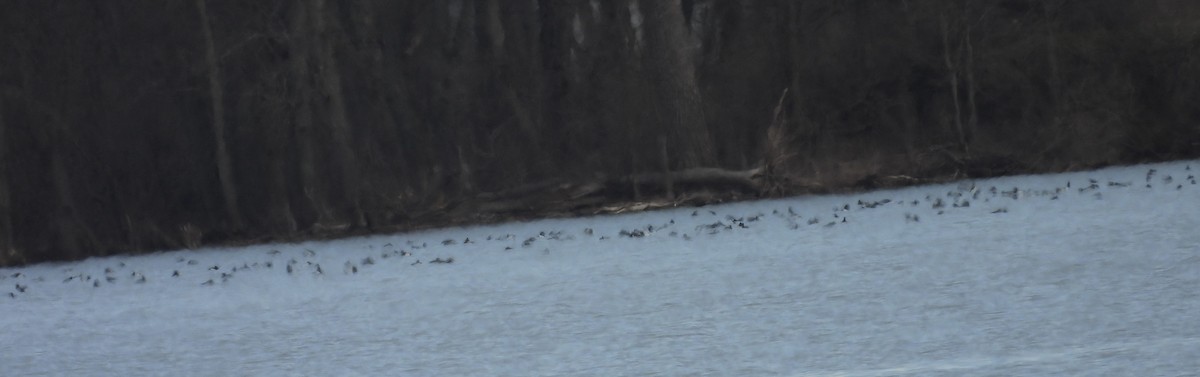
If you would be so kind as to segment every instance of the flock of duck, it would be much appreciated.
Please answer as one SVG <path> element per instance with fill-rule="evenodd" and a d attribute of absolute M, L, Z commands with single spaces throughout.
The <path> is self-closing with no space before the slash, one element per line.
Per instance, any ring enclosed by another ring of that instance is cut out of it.
<path fill-rule="evenodd" d="M 343 260 L 340 271 L 330 270 L 329 258 L 318 258 L 318 251 L 307 249 L 291 251 L 270 250 L 258 261 L 236 264 L 202 263 L 197 259 L 180 256 L 175 258 L 173 266 L 161 271 L 136 270 L 120 260 L 100 271 L 95 265 L 67 264 L 59 278 L 46 276 L 44 268 L 39 275 L 24 269 L 9 269 L 0 275 L 0 283 L 13 288 L 5 294 L 11 299 L 18 299 L 45 284 L 69 284 L 96 289 L 122 284 L 151 284 L 160 280 L 176 279 L 206 286 L 222 284 L 249 272 L 285 274 L 299 277 L 332 274 L 355 275 L 366 269 L 398 266 L 451 265 L 457 261 L 449 254 L 458 245 L 495 246 L 495 250 L 506 252 L 527 249 L 549 251 L 549 243 L 582 239 L 605 240 L 616 238 L 674 237 L 686 241 L 699 237 L 748 229 L 768 219 L 768 214 L 759 213 L 743 216 L 721 215 L 711 208 L 699 208 L 691 211 L 693 227 L 678 225 L 675 220 L 628 229 L 621 229 L 613 234 L 604 234 L 591 228 L 583 228 L 577 233 L 563 230 L 543 231 L 527 236 L 512 234 L 489 235 L 481 239 L 449 238 L 431 246 L 428 242 L 409 241 L 368 246 L 370 253 L 352 253 L 355 257 Z M 1188 164 L 1175 174 L 1148 168 L 1143 181 L 1103 181 L 1092 179 L 1065 182 L 1062 186 L 1051 189 L 1023 189 L 1016 187 L 981 187 L 972 182 L 962 182 L 948 191 L 901 199 L 859 200 L 834 206 L 830 212 L 807 209 L 804 214 L 791 206 L 772 210 L 770 216 L 782 222 L 791 231 L 808 227 L 829 228 L 852 222 L 851 217 L 865 215 L 865 211 L 888 206 L 903 206 L 904 222 L 921 223 L 921 216 L 938 216 L 957 209 L 985 206 L 985 213 L 1003 214 L 1009 211 L 1004 204 L 1031 198 L 1055 200 L 1066 195 L 1087 195 L 1103 200 L 1104 188 L 1115 189 L 1140 187 L 1180 190 L 1198 183 Z"/>

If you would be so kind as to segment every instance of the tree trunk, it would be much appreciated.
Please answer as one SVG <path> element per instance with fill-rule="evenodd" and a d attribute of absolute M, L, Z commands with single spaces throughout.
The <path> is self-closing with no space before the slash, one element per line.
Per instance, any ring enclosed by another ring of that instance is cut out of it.
<path fill-rule="evenodd" d="M 787 71 L 790 79 L 791 119 L 794 124 L 793 128 L 803 144 L 805 157 L 815 157 L 812 151 L 814 129 L 810 123 L 805 121 L 801 113 L 805 102 L 803 94 L 804 90 L 801 78 L 801 70 L 804 53 L 802 42 L 800 13 L 802 4 L 796 1 L 787 1 L 787 25 L 788 67 Z"/>
<path fill-rule="evenodd" d="M 695 67 L 692 56 L 690 39 L 687 35 L 680 0 L 639 1 L 645 18 L 643 25 L 645 36 L 645 66 L 657 108 L 652 111 L 656 116 L 658 135 L 665 137 L 679 167 L 685 168 L 712 165 L 716 159 L 702 109 L 702 102 L 695 76 Z"/>
<path fill-rule="evenodd" d="M 362 184 L 352 143 L 353 137 L 346 111 L 346 106 L 338 60 L 335 54 L 334 33 L 338 32 L 336 20 L 326 8 L 326 0 L 309 0 L 310 16 L 312 20 L 316 59 L 319 63 L 319 72 L 323 89 L 329 100 L 327 111 L 330 130 L 336 158 L 345 202 L 353 219 L 358 227 L 365 227 L 366 223 L 360 201 L 360 189 Z M 335 21 L 331 25 L 328 21 Z"/>
<path fill-rule="evenodd" d="M 1062 85 L 1058 55 L 1058 36 L 1056 32 L 1056 26 L 1053 21 L 1054 18 L 1051 9 L 1051 1 L 1043 1 L 1042 8 L 1046 31 L 1046 47 L 1045 51 L 1049 72 L 1049 93 L 1051 105 L 1050 119 L 1055 119 L 1062 116 L 1063 108 L 1061 95 Z M 1057 120 L 1052 125 L 1057 126 Z"/>
<path fill-rule="evenodd" d="M 947 75 L 951 91 L 951 100 L 954 112 L 953 117 L 953 122 L 960 147 L 965 154 L 969 154 L 968 146 L 964 130 L 961 106 L 959 99 L 959 82 L 958 78 L 959 74 L 956 62 L 952 54 L 949 36 L 950 33 L 948 23 L 944 14 L 942 14 L 940 20 L 942 36 L 943 60 Z"/>
<path fill-rule="evenodd" d="M 326 200 L 326 187 L 320 176 L 319 155 L 316 145 L 316 137 L 314 126 L 314 79 L 310 59 L 310 42 L 312 38 L 308 7 L 302 4 L 295 4 L 292 15 L 290 36 L 292 93 L 296 105 L 294 111 L 294 133 L 299 157 L 298 161 L 302 193 L 315 217 L 312 227 L 317 228 L 332 225 L 334 220 Z"/>
<path fill-rule="evenodd" d="M 407 160 L 405 148 L 396 148 L 405 142 L 401 134 L 408 125 L 405 116 L 414 112 L 407 109 L 403 100 L 397 101 L 403 88 L 403 76 L 390 74 L 389 69 L 399 63 L 388 59 L 392 56 L 384 54 L 385 35 L 380 26 L 383 16 L 376 8 L 372 1 L 357 1 L 347 5 L 350 21 L 344 29 L 354 40 L 346 45 L 353 49 L 350 63 L 357 63 L 348 80 L 358 86 L 344 90 L 364 103 L 367 111 L 353 107 L 349 114 L 362 111 L 358 147 L 356 156 L 360 166 L 359 174 L 365 188 L 360 191 L 360 205 L 368 222 L 367 226 L 373 228 L 386 225 L 390 216 L 388 209 L 395 204 L 395 198 L 401 193 L 415 166 Z"/>
<path fill-rule="evenodd" d="M 236 186 L 233 175 L 233 166 L 225 135 L 225 114 L 221 74 L 207 8 L 206 0 L 195 0 L 199 13 L 204 41 L 205 58 L 208 71 L 208 87 L 211 104 L 212 126 L 215 139 L 216 149 L 215 157 L 222 194 L 225 204 L 226 213 L 235 232 L 243 229 L 243 221 L 240 213 Z"/>
<path fill-rule="evenodd" d="M 3 107 L 4 101 L 3 96 L 0 96 L 0 265 L 3 265 L 17 257 L 13 242 L 11 203 L 8 179 L 8 165 L 10 160 L 7 157 L 6 125 Z"/>
<path fill-rule="evenodd" d="M 974 142 L 977 134 L 978 122 L 978 117 L 976 97 L 977 90 L 974 65 L 975 61 L 974 51 L 972 39 L 972 31 L 971 20 L 964 17 L 966 25 L 966 31 L 963 37 L 965 48 L 965 70 L 967 90 L 968 120 L 966 126 L 966 134 L 964 138 L 968 142 Z M 968 6 L 972 3 L 965 3 L 964 7 Z"/>
<path fill-rule="evenodd" d="M 51 163 L 51 175 L 53 187 L 58 204 L 56 210 L 57 243 L 58 251 L 71 258 L 76 258 L 87 255 L 101 255 L 99 251 L 89 250 L 98 244 L 84 220 L 80 218 L 74 198 L 74 192 L 67 167 L 65 153 L 62 146 L 69 143 L 61 139 L 65 130 L 61 128 L 57 130 L 51 130 L 52 136 L 49 148 Z M 65 127 L 60 124 L 55 127 Z"/>
<path fill-rule="evenodd" d="M 541 30 L 535 36 L 540 48 L 541 56 L 531 56 L 529 60 L 539 59 L 540 72 L 532 72 L 531 76 L 540 78 L 540 87 L 534 87 L 529 91 L 537 93 L 542 97 L 534 101 L 542 103 L 540 118 L 547 124 L 556 126 L 547 128 L 537 121 L 536 115 L 517 99 L 517 93 L 511 88 L 506 89 L 510 94 L 512 106 L 518 117 L 518 123 L 531 150 L 552 150 L 560 142 L 568 140 L 580 116 L 576 103 L 581 102 L 579 88 L 574 88 L 578 83 L 572 77 L 572 72 L 579 72 L 575 64 L 579 61 L 572 59 L 573 54 L 584 53 L 575 49 L 572 22 L 580 6 L 579 1 L 573 0 L 544 1 L 538 7 Z M 538 175 L 553 171 L 554 164 L 532 152 L 529 159 L 534 165 L 532 170 Z"/>
<path fill-rule="evenodd" d="M 287 145 L 293 140 L 289 134 L 289 125 L 286 107 L 276 105 L 269 108 L 273 120 L 263 124 L 265 138 L 263 142 L 263 148 L 265 153 L 266 175 L 263 179 L 266 187 L 268 212 L 267 217 L 271 231 L 288 235 L 294 234 L 298 229 L 295 215 L 292 209 L 289 191 L 287 173 Z M 281 87 L 272 83 L 268 90 L 282 93 Z"/>

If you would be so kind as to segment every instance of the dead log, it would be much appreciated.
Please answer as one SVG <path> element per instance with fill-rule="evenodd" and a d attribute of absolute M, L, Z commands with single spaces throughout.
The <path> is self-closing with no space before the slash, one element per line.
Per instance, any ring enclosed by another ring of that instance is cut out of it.
<path fill-rule="evenodd" d="M 555 188 L 569 183 L 556 179 L 545 181 L 537 182 L 520 186 L 505 190 L 493 192 L 483 193 L 476 196 L 481 200 L 489 200 L 508 199 L 536 194 L 543 194 L 554 191 Z"/>
<path fill-rule="evenodd" d="M 635 183 L 639 185 L 665 188 L 672 184 L 676 189 L 683 187 L 691 190 L 702 189 L 716 189 L 729 188 L 741 190 L 748 193 L 759 193 L 762 189 L 762 168 L 757 168 L 746 170 L 732 170 L 716 168 L 694 168 L 680 171 L 674 171 L 662 173 L 642 173 L 620 178 L 618 182 L 612 182 L 618 187 Z"/>
<path fill-rule="evenodd" d="M 505 214 L 592 211 L 599 213 L 624 212 L 630 210 L 637 210 L 637 206 L 630 207 L 628 203 L 617 205 L 632 197 L 629 189 L 633 187 L 666 193 L 672 188 L 678 196 L 675 200 L 652 201 L 639 203 L 654 203 L 646 208 L 687 204 L 705 204 L 713 202 L 720 192 L 736 191 L 745 194 L 758 194 L 764 191 L 762 168 L 746 170 L 732 170 L 716 168 L 694 168 L 685 170 L 634 174 L 611 178 L 599 176 L 587 181 L 575 182 L 552 180 L 532 183 L 506 190 L 480 194 L 454 210 L 460 216 L 468 213 L 501 215 Z M 606 208 L 605 205 L 620 209 Z"/>

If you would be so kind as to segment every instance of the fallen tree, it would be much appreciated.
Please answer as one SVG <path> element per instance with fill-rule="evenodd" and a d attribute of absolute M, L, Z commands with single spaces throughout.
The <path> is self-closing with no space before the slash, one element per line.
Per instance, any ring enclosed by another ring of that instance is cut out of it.
<path fill-rule="evenodd" d="M 554 213 L 587 214 L 622 212 L 629 210 L 707 204 L 722 201 L 731 197 L 758 196 L 764 193 L 762 168 L 735 170 L 705 167 L 675 171 L 640 173 L 613 177 L 597 176 L 590 179 L 574 181 L 553 180 L 533 183 L 502 191 L 483 193 L 457 207 L 455 212 L 462 214 L 472 213 L 487 217 L 511 215 L 519 215 L 523 213 Z"/>

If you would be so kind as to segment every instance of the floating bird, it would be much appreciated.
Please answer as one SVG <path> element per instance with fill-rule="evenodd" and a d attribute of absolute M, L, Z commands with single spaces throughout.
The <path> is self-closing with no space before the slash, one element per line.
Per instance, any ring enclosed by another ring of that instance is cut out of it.
<path fill-rule="evenodd" d="M 632 231 L 621 230 L 619 235 L 634 238 L 646 237 L 646 232 L 639 229 L 636 229 Z"/>
<path fill-rule="evenodd" d="M 410 265 L 416 265 L 421 264 L 420 260 L 419 259 L 417 260 L 413 263 Z"/>
<path fill-rule="evenodd" d="M 180 275 L 179 271 L 177 270 L 175 270 L 172 275 L 172 277 L 179 277 Z"/>
<path fill-rule="evenodd" d="M 28 286 L 22 286 L 20 283 L 16 284 L 15 285 L 16 290 L 22 293 L 26 292 Z"/>

